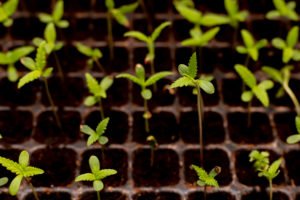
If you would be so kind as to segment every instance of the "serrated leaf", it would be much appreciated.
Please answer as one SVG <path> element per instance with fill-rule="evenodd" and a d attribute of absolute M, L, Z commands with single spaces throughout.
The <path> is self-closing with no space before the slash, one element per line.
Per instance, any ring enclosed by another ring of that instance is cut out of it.
<path fill-rule="evenodd" d="M 88 134 L 86 135 L 91 135 L 95 134 L 95 131 L 87 125 L 83 125 L 80 127 L 80 131 L 83 133 Z"/>
<path fill-rule="evenodd" d="M 87 144 L 88 147 L 92 145 L 94 143 L 99 139 L 99 135 L 95 133 L 93 134 L 88 137 Z"/>
<path fill-rule="evenodd" d="M 272 179 L 276 177 L 279 173 L 279 168 L 281 164 L 282 160 L 280 157 L 279 159 L 273 162 L 270 166 L 268 170 L 268 172 L 270 175 L 270 177 L 268 178 Z"/>
<path fill-rule="evenodd" d="M 35 60 L 36 65 L 36 69 L 41 70 L 46 66 L 46 51 L 45 47 L 46 43 L 44 40 L 39 46 L 37 50 L 37 52 Z"/>
<path fill-rule="evenodd" d="M 255 41 L 253 37 L 249 31 L 245 29 L 244 28 L 241 32 L 243 40 L 245 45 L 248 49 L 252 48 L 255 44 Z"/>
<path fill-rule="evenodd" d="M 145 89 L 141 91 L 141 96 L 144 98 L 142 99 L 149 100 L 152 98 L 152 94 L 151 90 L 147 89 Z"/>
<path fill-rule="evenodd" d="M 99 136 L 101 136 L 103 133 L 104 135 L 104 133 L 107 128 L 107 126 L 109 122 L 110 118 L 108 117 L 104 119 L 97 125 L 96 131 Z"/>
<path fill-rule="evenodd" d="M 75 182 L 84 181 L 94 181 L 95 180 L 95 176 L 91 173 L 86 173 L 81 175 L 80 175 L 75 178 Z"/>
<path fill-rule="evenodd" d="M 261 88 L 256 86 L 256 88 L 255 86 L 252 90 L 255 95 L 259 101 L 263 104 L 264 107 L 268 107 L 269 105 L 269 98 L 267 93 L 266 90 L 265 90 Z"/>
<path fill-rule="evenodd" d="M 118 8 L 118 9 L 121 13 L 126 14 L 131 13 L 135 11 L 139 4 L 138 2 L 134 2 L 136 3 L 132 3 L 130 4 L 124 5 Z"/>
<path fill-rule="evenodd" d="M 0 165 L 1 165 L 7 169 L 9 171 L 17 175 L 18 175 L 22 174 L 22 170 L 23 171 L 21 166 L 18 163 L 6 158 L 0 156 Z"/>
<path fill-rule="evenodd" d="M 96 156 L 92 155 L 91 157 L 90 155 L 89 161 L 89 165 L 91 170 L 94 175 L 96 175 L 94 174 L 100 170 L 100 162 L 98 158 Z"/>
<path fill-rule="evenodd" d="M 126 73 L 122 73 L 118 75 L 117 74 L 116 78 L 125 78 L 132 81 L 133 82 L 141 86 L 143 86 L 143 84 L 145 83 L 141 82 L 141 80 L 134 76 L 130 74 Z"/>
<path fill-rule="evenodd" d="M 28 83 L 33 81 L 39 78 L 40 78 L 41 74 L 41 71 L 37 70 L 35 70 L 33 71 L 28 73 L 21 78 L 18 83 L 18 87 L 19 89 Z"/>
<path fill-rule="evenodd" d="M 252 100 L 253 96 L 253 92 L 251 91 L 244 91 L 241 96 L 242 101 L 245 102 L 250 102 Z"/>
<path fill-rule="evenodd" d="M 201 80 L 201 79 L 197 81 L 199 85 L 199 87 L 203 90 L 208 94 L 212 94 L 216 91 L 215 90 L 214 86 L 211 82 L 204 80 Z"/>
<path fill-rule="evenodd" d="M 29 177 L 42 174 L 44 173 L 44 170 L 41 169 L 36 167 L 28 166 L 24 169 L 23 173 L 24 177 Z"/>
<path fill-rule="evenodd" d="M 141 32 L 137 31 L 129 31 L 125 33 L 124 36 L 127 37 L 132 37 L 144 42 L 148 43 L 149 39 L 146 35 Z"/>
<path fill-rule="evenodd" d="M 10 195 L 14 196 L 18 193 L 20 186 L 20 185 L 22 181 L 23 177 L 22 175 L 19 175 L 15 177 L 10 184 L 9 189 L 9 191 Z"/>
<path fill-rule="evenodd" d="M 97 179 L 99 180 L 100 178 L 100 180 L 105 178 L 109 176 L 117 174 L 117 171 L 113 169 L 103 169 L 99 171 L 96 173 L 96 174 Z"/>
<path fill-rule="evenodd" d="M 26 151 L 22 151 L 19 156 L 19 164 L 24 167 L 25 167 L 29 165 L 29 153 Z"/>
<path fill-rule="evenodd" d="M 294 134 L 296 135 L 292 135 L 288 137 L 286 141 L 287 141 L 288 144 L 294 144 L 300 142 L 300 134 Z"/>
<path fill-rule="evenodd" d="M 294 26 L 289 32 L 287 36 L 287 46 L 292 48 L 297 44 L 298 40 L 299 27 L 298 26 Z"/>
<path fill-rule="evenodd" d="M 208 176 L 208 173 L 202 168 L 195 165 L 191 165 L 191 167 L 197 174 L 201 181 L 202 179 L 202 182 L 204 178 L 205 180 Z"/>
<path fill-rule="evenodd" d="M 275 81 L 282 84 L 283 83 L 283 79 L 282 75 L 279 70 L 273 68 L 271 67 L 266 66 L 262 67 L 262 70 L 266 73 Z"/>
<path fill-rule="evenodd" d="M 101 88 L 98 83 L 97 81 L 91 74 L 87 73 L 86 72 L 85 76 L 87 83 L 88 88 L 90 92 L 91 93 L 95 96 L 99 96 Z"/>
<path fill-rule="evenodd" d="M 63 17 L 64 9 L 64 1 L 62 0 L 58 0 L 56 4 L 55 5 L 52 15 L 53 16 L 53 20 L 56 22 L 61 21 L 59 20 Z"/>
<path fill-rule="evenodd" d="M 170 87 L 172 88 L 183 87 L 190 86 L 195 87 L 195 86 L 192 80 L 186 77 L 181 77 L 179 78 L 172 83 Z"/>
<path fill-rule="evenodd" d="M 195 51 L 190 58 L 189 61 L 188 68 L 189 66 L 188 70 L 188 74 L 186 74 L 193 78 L 195 78 L 197 74 L 197 54 Z"/>
<path fill-rule="evenodd" d="M 147 79 L 145 83 L 145 85 L 146 87 L 154 84 L 158 81 L 168 76 L 172 75 L 172 72 L 166 71 L 161 71 L 163 72 L 159 72 L 155 74 L 154 74 Z"/>
<path fill-rule="evenodd" d="M 102 181 L 97 180 L 93 182 L 93 187 L 95 191 L 101 191 L 104 187 L 104 185 Z"/>
<path fill-rule="evenodd" d="M 219 185 L 217 181 L 213 178 L 212 177 L 208 177 L 205 182 L 206 184 L 206 185 L 215 187 L 219 187 Z"/>
<path fill-rule="evenodd" d="M 166 28 L 166 27 L 171 25 L 171 22 L 170 21 L 166 21 L 166 22 L 161 23 L 153 32 L 151 36 L 152 40 L 153 41 L 154 41 L 158 38 L 162 31 L 162 30 Z"/>
<path fill-rule="evenodd" d="M 236 64 L 235 67 L 234 67 L 236 71 L 245 83 L 246 85 L 252 89 L 255 85 L 256 87 L 256 79 L 253 73 L 248 69 L 244 66 L 239 64 Z"/>

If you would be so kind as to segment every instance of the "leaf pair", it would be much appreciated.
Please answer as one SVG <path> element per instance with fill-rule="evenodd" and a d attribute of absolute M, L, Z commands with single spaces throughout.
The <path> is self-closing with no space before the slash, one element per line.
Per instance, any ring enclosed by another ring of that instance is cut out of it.
<path fill-rule="evenodd" d="M 295 11 L 296 6 L 296 2 L 294 1 L 290 1 L 286 3 L 285 0 L 273 0 L 273 3 L 276 9 L 276 10 L 269 11 L 266 16 L 269 19 L 276 19 L 280 17 L 284 17 L 294 21 L 297 21 L 298 19 L 298 15 Z"/>
<path fill-rule="evenodd" d="M 245 46 L 237 46 L 236 49 L 240 54 L 247 54 L 255 61 L 257 61 L 259 56 L 259 49 L 263 48 L 263 47 L 267 46 L 267 42 L 268 43 L 266 39 L 258 40 L 260 41 L 256 42 L 250 32 L 244 29 L 241 32 L 241 33 Z"/>
<path fill-rule="evenodd" d="M 0 165 L 1 165 L 11 172 L 15 174 L 16 174 L 16 176 L 12 181 L 10 184 L 9 189 L 9 193 L 14 196 L 18 193 L 20 185 L 21 185 L 23 179 L 37 175 L 43 174 L 44 172 L 42 169 L 30 166 L 29 165 L 29 155 L 27 151 L 22 151 L 19 156 L 19 160 L 18 163 L 6 158 L 0 156 Z"/>
<path fill-rule="evenodd" d="M 91 68 L 92 68 L 94 63 L 99 62 L 97 61 L 103 57 L 103 55 L 100 49 L 98 48 L 92 48 L 88 46 L 78 42 L 75 45 L 78 51 L 82 54 L 88 57 L 89 58 L 87 62 L 88 66 Z"/>
<path fill-rule="evenodd" d="M 239 23 L 240 22 L 244 22 L 248 16 L 250 14 L 246 11 L 239 11 L 238 0 L 225 0 L 224 2 L 225 8 L 228 14 L 228 18 L 229 23 L 232 27 L 237 28 Z"/>
<path fill-rule="evenodd" d="M 300 116 L 296 116 L 295 119 L 295 123 L 298 134 L 296 134 L 292 135 L 287 138 L 287 143 L 290 144 L 294 144 L 299 142 L 300 140 Z"/>
<path fill-rule="evenodd" d="M 269 98 L 267 92 L 267 90 L 271 89 L 274 85 L 272 81 L 268 80 L 263 81 L 258 84 L 256 79 L 253 73 L 248 69 L 244 66 L 236 63 L 235 68 L 236 71 L 242 79 L 245 84 L 251 89 L 243 92 L 241 97 L 242 101 L 247 102 L 253 101 L 252 100 L 254 96 L 262 103 L 264 107 L 268 107 L 269 105 Z"/>
<path fill-rule="evenodd" d="M 214 178 L 221 172 L 221 168 L 220 167 L 216 167 L 214 168 L 208 173 L 202 168 L 195 165 L 191 165 L 191 169 L 192 169 L 197 173 L 198 177 L 197 185 L 201 186 L 208 186 L 219 187 L 219 185 L 216 179 Z"/>
<path fill-rule="evenodd" d="M 186 39 L 181 42 L 182 45 L 185 46 L 200 46 L 200 47 L 204 46 L 215 37 L 218 32 L 219 32 L 220 28 L 218 27 L 213 28 L 204 33 L 201 31 L 200 27 L 195 26 L 194 28 L 190 30 L 190 32 L 191 38 Z"/>
<path fill-rule="evenodd" d="M 287 36 L 286 41 L 280 38 L 274 38 L 272 41 L 272 45 L 278 49 L 280 49 L 283 51 L 282 60 L 285 63 L 289 62 L 292 58 L 295 61 L 299 61 L 300 59 L 300 51 L 296 49 L 295 48 L 296 45 L 298 41 L 299 33 L 299 28 L 298 26 L 294 26 L 289 32 Z"/>
<path fill-rule="evenodd" d="M 127 37 L 132 37 L 137 39 L 146 43 L 148 48 L 148 54 L 147 54 L 145 59 L 145 63 L 153 62 L 155 58 L 155 41 L 160 35 L 163 29 L 167 28 L 166 27 L 171 25 L 171 22 L 167 21 L 168 22 L 164 22 L 157 27 L 150 36 L 148 36 L 141 32 L 137 31 L 130 31 L 125 33 L 124 36 Z"/>
<path fill-rule="evenodd" d="M 4 3 L 0 5 L 0 22 L 6 27 L 8 27 L 12 25 L 13 23 L 13 19 L 11 17 L 15 12 L 18 6 L 19 2 L 19 0 L 9 0 Z"/>
<path fill-rule="evenodd" d="M 96 156 L 92 155 L 89 159 L 89 164 L 91 171 L 91 173 L 88 173 L 82 174 L 76 177 L 75 181 L 77 182 L 82 181 L 93 181 L 93 187 L 96 192 L 101 191 L 104 187 L 102 180 L 103 179 L 109 176 L 114 175 L 118 172 L 117 171 L 113 169 L 100 169 L 100 164 L 99 160 Z"/>
<path fill-rule="evenodd" d="M 113 78 L 110 76 L 104 77 L 100 83 L 91 75 L 91 74 L 87 73 L 85 75 L 89 92 L 93 95 L 88 96 L 84 101 L 84 104 L 87 106 L 92 106 L 102 100 L 100 99 L 102 98 L 106 98 L 107 96 L 106 91 L 110 88 L 113 83 Z"/>
<path fill-rule="evenodd" d="M 87 146 L 89 146 L 96 142 L 97 140 L 101 145 L 105 145 L 108 141 L 108 138 L 105 136 L 102 135 L 105 133 L 107 126 L 109 122 L 109 118 L 106 118 L 100 122 L 99 123 L 97 126 L 96 130 L 91 129 L 88 125 L 85 125 L 81 126 L 81 132 L 85 133 L 85 134 L 89 135 L 87 142 Z"/>

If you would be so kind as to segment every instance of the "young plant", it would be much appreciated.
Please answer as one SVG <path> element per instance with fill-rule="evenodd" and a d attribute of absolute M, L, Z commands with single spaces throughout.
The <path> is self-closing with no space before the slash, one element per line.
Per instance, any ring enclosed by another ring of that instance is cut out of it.
<path fill-rule="evenodd" d="M 283 53 L 282 56 L 282 60 L 284 63 L 288 63 L 291 59 L 295 61 L 300 61 L 300 50 L 296 49 L 295 48 L 298 41 L 299 33 L 299 28 L 298 26 L 294 26 L 288 33 L 286 40 L 286 41 L 280 38 L 275 38 L 272 40 L 272 44 L 275 48 L 280 49 L 281 49 Z"/>
<path fill-rule="evenodd" d="M 12 82 L 14 82 L 18 80 L 18 74 L 15 64 L 17 62 L 23 57 L 29 54 L 34 51 L 34 47 L 28 46 L 22 46 L 24 47 L 19 47 L 9 51 L 5 52 L 0 52 L 0 64 L 3 65 L 8 65 L 7 72 L 8 79 Z"/>
<path fill-rule="evenodd" d="M 273 82 L 269 80 L 264 80 L 259 83 L 258 84 L 255 76 L 249 69 L 242 65 L 238 64 L 236 64 L 234 68 L 239 75 L 242 79 L 245 84 L 249 87 L 249 90 L 243 91 L 241 98 L 243 102 L 248 102 L 248 127 L 252 126 L 251 125 L 251 103 L 254 97 L 255 97 L 262 103 L 264 107 L 268 107 L 269 105 L 269 99 L 267 91 L 273 87 Z"/>
<path fill-rule="evenodd" d="M 141 95 L 144 100 L 144 114 L 143 116 L 145 120 L 145 130 L 148 134 L 150 132 L 148 119 L 149 120 L 151 117 L 151 113 L 148 108 L 148 102 L 152 97 L 152 93 L 151 89 L 146 88 L 154 84 L 161 79 L 172 74 L 172 72 L 166 71 L 159 72 L 152 75 L 147 79 L 146 78 L 144 67 L 140 64 L 136 64 L 135 71 L 136 75 L 135 76 L 127 73 L 122 73 L 117 76 L 117 78 L 125 78 L 140 86 L 141 88 Z"/>
<path fill-rule="evenodd" d="M 104 145 L 108 142 L 108 138 L 105 136 L 102 135 L 105 133 L 107 126 L 109 122 L 109 118 L 105 118 L 104 120 L 100 121 L 98 125 L 97 126 L 96 130 L 94 130 L 87 125 L 85 125 L 81 126 L 80 131 L 84 133 L 88 135 L 89 135 L 87 142 L 87 146 L 89 146 L 91 145 L 97 141 L 100 143 L 98 144 Z"/>
<path fill-rule="evenodd" d="M 15 12 L 18 6 L 19 2 L 19 0 L 7 0 L 5 3 L 1 3 L 0 6 L 0 23 L 2 23 L 5 27 L 9 27 L 13 24 L 13 20 L 12 16 Z"/>
<path fill-rule="evenodd" d="M 117 171 L 113 169 L 100 169 L 100 164 L 99 160 L 96 156 L 92 155 L 89 159 L 89 164 L 91 171 L 91 173 L 88 173 L 82 174 L 76 177 L 75 182 L 84 181 L 92 181 L 94 190 L 97 192 L 97 199 L 100 200 L 100 192 L 104 187 L 102 180 L 103 179 L 109 176 L 117 174 Z"/>
<path fill-rule="evenodd" d="M 45 41 L 41 42 L 37 50 L 35 60 L 29 57 L 25 57 L 21 59 L 21 63 L 27 68 L 31 71 L 25 75 L 19 80 L 18 84 L 18 88 L 22 88 L 25 85 L 37 79 L 42 79 L 44 83 L 47 96 L 53 112 L 57 124 L 61 129 L 61 124 L 59 118 L 55 109 L 55 106 L 52 97 L 50 93 L 47 79 L 52 73 L 53 68 L 49 67 L 46 67 L 47 63 L 46 42 Z"/>
<path fill-rule="evenodd" d="M 272 200 L 273 198 L 273 189 L 272 180 L 276 177 L 277 177 L 280 172 L 279 168 L 281 164 L 282 160 L 282 158 L 280 158 L 272 163 L 273 164 L 269 165 L 269 154 L 266 152 L 260 152 L 256 150 L 254 150 L 249 154 L 250 162 L 254 162 L 254 167 L 257 172 L 259 177 L 264 177 L 268 180 L 269 184 L 269 199 Z"/>
<path fill-rule="evenodd" d="M 286 3 L 285 0 L 273 0 L 273 3 L 276 9 L 276 10 L 269 11 L 266 16 L 267 19 L 276 19 L 282 17 L 286 18 L 290 20 L 297 21 L 298 19 L 298 15 L 295 10 L 296 6 L 296 2 L 294 1 L 290 1 Z"/>
<path fill-rule="evenodd" d="M 278 91 L 276 95 L 277 98 L 282 97 L 285 93 L 289 96 L 293 103 L 297 114 L 300 118 L 300 105 L 298 100 L 295 94 L 290 87 L 289 84 L 291 73 L 292 68 L 293 70 L 293 66 L 289 66 L 289 65 L 284 67 L 280 70 L 278 70 L 274 68 L 266 66 L 265 66 L 261 69 L 270 76 L 272 80 L 280 84 L 281 86 Z"/>
<path fill-rule="evenodd" d="M 113 40 L 113 33 L 112 20 L 113 18 L 121 25 L 127 28 L 131 27 L 130 26 L 130 23 L 126 16 L 126 14 L 128 14 L 134 12 L 138 6 L 138 2 L 132 3 L 133 4 L 124 5 L 118 8 L 115 8 L 115 4 L 114 0 L 105 0 L 105 4 L 107 8 L 108 11 L 107 16 L 107 24 L 108 36 L 108 40 L 110 56 L 110 60 L 112 61 L 114 57 L 114 52 L 113 45 L 114 47 Z"/>
<path fill-rule="evenodd" d="M 113 83 L 113 78 L 110 76 L 104 77 L 100 83 L 91 75 L 92 74 L 87 73 L 85 75 L 87 83 L 88 88 L 91 95 L 85 98 L 84 103 L 87 106 L 92 106 L 96 104 L 97 103 L 99 103 L 100 109 L 101 118 L 103 119 L 105 118 L 104 109 L 102 103 L 102 99 L 105 99 L 107 96 L 106 91 L 110 88 Z"/>
<path fill-rule="evenodd" d="M 0 156 L 0 164 L 4 167 L 9 171 L 15 174 L 16 174 L 16 176 L 12 181 L 10 184 L 9 189 L 9 193 L 14 196 L 18 193 L 20 185 L 21 185 L 23 179 L 27 182 L 32 190 L 34 196 L 36 200 L 39 200 L 38 196 L 30 180 L 30 177 L 37 175 L 43 174 L 44 172 L 42 169 L 30 166 L 29 165 L 29 153 L 25 150 L 20 153 L 18 162 L 15 162 L 9 159 Z"/>
<path fill-rule="evenodd" d="M 181 76 L 181 77 L 177 79 L 174 83 L 171 84 L 171 88 L 185 87 L 187 86 L 192 87 L 194 88 L 193 93 L 198 95 L 197 96 L 197 100 L 198 120 L 199 132 L 199 136 L 201 151 L 200 156 L 201 164 L 203 164 L 203 152 L 204 148 L 203 143 L 203 127 L 202 121 L 204 105 L 203 106 L 203 101 L 201 93 L 201 88 L 205 93 L 209 94 L 213 94 L 215 91 L 215 89 L 213 85 L 210 81 L 211 81 L 211 77 L 203 77 L 197 78 L 197 58 L 196 53 L 193 53 L 189 61 L 188 66 L 181 64 L 178 66 L 178 70 Z"/>
<path fill-rule="evenodd" d="M 150 135 L 149 135 L 146 140 L 147 140 L 148 143 L 151 149 L 151 153 L 150 162 L 151 167 L 153 166 L 154 162 L 154 152 L 157 147 L 158 147 L 158 143 L 155 137 L 156 136 Z"/>
<path fill-rule="evenodd" d="M 287 140 L 286 140 L 288 144 L 294 144 L 299 142 L 300 140 L 300 116 L 296 116 L 295 119 L 295 123 L 298 134 L 295 134 L 288 137 Z"/>
<path fill-rule="evenodd" d="M 99 61 L 103 56 L 103 55 L 100 49 L 98 48 L 92 48 L 88 46 L 78 42 L 75 45 L 75 46 L 80 53 L 88 57 L 87 64 L 90 69 L 92 69 L 95 63 L 100 70 L 101 71 L 105 72 L 105 70 Z"/>

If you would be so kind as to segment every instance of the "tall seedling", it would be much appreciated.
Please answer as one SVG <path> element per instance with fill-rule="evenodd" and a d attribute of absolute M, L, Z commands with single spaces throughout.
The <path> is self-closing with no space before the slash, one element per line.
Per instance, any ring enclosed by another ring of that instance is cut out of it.
<path fill-rule="evenodd" d="M 8 0 L 4 3 L 0 4 L 0 23 L 2 23 L 5 27 L 9 27 L 13 24 L 13 20 L 12 16 L 15 12 L 18 6 L 19 2 L 19 0 Z"/>
<path fill-rule="evenodd" d="M 286 3 L 285 0 L 273 0 L 273 4 L 274 4 L 276 10 L 269 11 L 266 16 L 268 20 L 269 19 L 276 19 L 280 17 L 282 17 L 286 18 L 290 20 L 297 21 L 298 19 L 298 15 L 295 10 L 296 6 L 296 2 L 294 1 L 290 1 Z"/>
<path fill-rule="evenodd" d="M 203 106 L 203 101 L 201 93 L 201 89 L 208 94 L 212 94 L 215 92 L 215 88 L 211 82 L 211 78 L 207 78 L 203 77 L 197 78 L 197 58 L 196 53 L 192 53 L 194 54 L 190 58 L 188 66 L 181 64 L 178 66 L 178 70 L 181 76 L 181 77 L 177 79 L 173 84 L 172 82 L 171 88 L 186 87 L 186 86 L 194 88 L 193 93 L 197 94 L 197 100 L 198 120 L 199 132 L 200 148 L 201 146 L 200 156 L 201 164 L 203 164 L 203 152 L 204 148 L 203 143 L 203 126 L 202 122 L 204 105 Z"/>

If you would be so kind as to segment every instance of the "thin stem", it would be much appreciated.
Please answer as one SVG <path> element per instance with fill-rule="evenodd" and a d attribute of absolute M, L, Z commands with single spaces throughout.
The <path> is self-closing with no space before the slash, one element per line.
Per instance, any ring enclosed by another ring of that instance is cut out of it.
<path fill-rule="evenodd" d="M 270 190 L 269 193 L 270 200 L 274 199 L 273 198 L 273 192 L 272 181 L 270 178 L 269 183 Z"/>
<path fill-rule="evenodd" d="M 64 77 L 62 68 L 59 60 L 57 55 L 55 51 L 53 53 L 57 67 L 58 71 L 58 73 L 61 79 L 64 80 Z"/>
<path fill-rule="evenodd" d="M 26 181 L 31 189 L 35 199 L 38 200 L 39 200 L 38 194 L 37 193 L 34 187 L 29 179 L 25 178 Z"/>
<path fill-rule="evenodd" d="M 100 200 L 100 193 L 101 192 L 97 191 L 97 200 Z"/>
<path fill-rule="evenodd" d="M 144 99 L 144 112 L 145 116 L 144 114 L 145 124 L 145 130 L 148 134 L 150 132 L 149 125 L 148 116 L 147 116 L 149 112 L 148 107 L 147 101 L 148 100 Z"/>
<path fill-rule="evenodd" d="M 204 152 L 203 154 L 204 149 L 203 142 L 203 133 L 202 116 L 202 108 L 203 104 L 201 102 L 202 96 L 201 98 L 200 87 L 197 85 L 199 84 L 196 84 L 197 94 L 197 103 L 198 119 L 199 132 L 200 148 L 200 162 L 203 167 Z"/>
<path fill-rule="evenodd" d="M 247 69 L 249 64 L 250 58 L 250 57 L 247 53 L 247 55 L 244 66 L 245 66 Z M 242 91 L 243 93 L 246 89 L 246 87 L 245 82 L 242 82 Z"/>
<path fill-rule="evenodd" d="M 112 22 L 112 13 L 111 15 L 110 10 L 107 14 L 107 22 L 108 38 L 109 51 L 110 55 L 110 61 L 112 61 L 114 57 L 113 37 Z"/>
<path fill-rule="evenodd" d="M 101 98 L 99 100 L 100 113 L 102 121 L 105 117 L 104 110 Z"/>
<path fill-rule="evenodd" d="M 155 74 L 154 61 L 153 59 L 151 62 L 150 60 L 151 74 L 152 75 L 154 75 Z M 153 87 L 154 92 L 158 91 L 157 90 L 157 84 L 155 83 L 154 82 Z"/>
<path fill-rule="evenodd" d="M 248 107 L 247 122 L 247 127 L 249 128 L 251 125 L 251 110 L 252 100 L 248 102 Z"/>
<path fill-rule="evenodd" d="M 144 0 L 139 0 L 139 4 L 141 7 L 146 17 L 147 21 L 147 28 L 149 33 L 151 33 L 153 30 L 152 24 L 152 20 L 149 12 L 148 11 L 145 3 Z"/>
<path fill-rule="evenodd" d="M 300 116 L 300 105 L 297 99 L 297 98 L 294 93 L 286 82 L 285 84 L 284 82 L 283 87 L 284 89 L 287 94 L 288 94 L 294 105 L 296 110 L 297 116 Z"/>
<path fill-rule="evenodd" d="M 105 73 L 106 73 L 106 71 L 99 61 L 97 59 L 93 61 L 97 64 L 96 65 L 100 70 L 101 71 Z"/>

